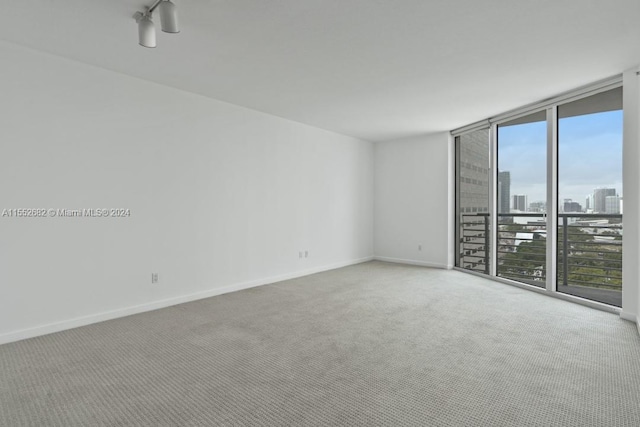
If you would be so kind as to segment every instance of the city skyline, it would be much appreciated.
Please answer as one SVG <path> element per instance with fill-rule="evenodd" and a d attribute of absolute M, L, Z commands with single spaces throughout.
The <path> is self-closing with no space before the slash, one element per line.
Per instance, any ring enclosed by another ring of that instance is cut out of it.
<path fill-rule="evenodd" d="M 586 197 L 584 202 L 567 198 L 558 200 L 558 207 L 560 212 L 584 212 L 591 211 L 601 213 L 618 213 L 621 208 L 620 204 L 623 199 L 613 188 L 596 188 L 591 194 L 590 203 Z M 546 201 L 533 201 L 529 202 L 527 194 L 515 194 L 510 196 L 510 200 L 509 207 L 510 211 L 529 212 L 537 212 L 542 208 L 546 209 Z M 595 195 L 599 190 L 612 190 L 612 192 L 604 192 L 599 202 L 595 205 Z M 505 212 L 504 204 L 499 201 L 498 204 L 500 212 Z M 500 200 L 501 190 L 499 181 L 499 190 L 498 199 Z M 612 209 L 612 202 L 616 207 Z M 504 171 L 506 174 L 510 171 Z M 507 194 L 510 191 L 506 189 Z"/>
<path fill-rule="evenodd" d="M 623 197 L 622 186 L 622 110 L 616 110 L 563 118 L 559 120 L 558 138 L 559 142 L 558 165 L 558 200 L 570 199 L 584 206 L 588 195 L 592 194 L 596 188 L 614 188 L 618 196 Z M 511 126 L 499 127 L 498 152 L 498 160 L 499 172 L 510 171 L 511 194 L 527 195 L 529 203 L 542 202 L 546 201 L 546 122 L 539 121 Z"/>

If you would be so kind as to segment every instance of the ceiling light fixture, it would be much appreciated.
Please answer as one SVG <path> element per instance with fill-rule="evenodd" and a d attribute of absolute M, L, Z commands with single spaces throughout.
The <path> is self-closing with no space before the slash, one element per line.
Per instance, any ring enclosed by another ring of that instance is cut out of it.
<path fill-rule="evenodd" d="M 138 24 L 139 44 L 144 47 L 151 48 L 156 48 L 156 36 L 155 27 L 152 19 L 152 15 L 155 9 L 159 7 L 162 31 L 169 33 L 179 33 L 177 13 L 175 4 L 169 0 L 156 0 L 152 6 L 148 8 L 143 12 L 139 11 L 132 16 Z"/>
<path fill-rule="evenodd" d="M 175 4 L 169 0 L 161 1 L 159 7 L 160 15 L 162 31 L 169 33 L 179 33 L 178 20 L 176 8 Z"/>
<path fill-rule="evenodd" d="M 153 22 L 151 18 L 151 13 L 147 12 L 146 13 L 138 12 L 134 16 L 138 25 L 139 44 L 144 47 L 151 48 L 156 48 L 156 38 L 155 27 Z"/>

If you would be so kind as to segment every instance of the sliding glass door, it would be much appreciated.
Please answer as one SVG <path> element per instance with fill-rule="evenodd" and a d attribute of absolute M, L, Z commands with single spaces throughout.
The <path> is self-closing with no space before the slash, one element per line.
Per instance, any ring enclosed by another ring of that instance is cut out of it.
<path fill-rule="evenodd" d="M 456 136 L 456 266 L 479 273 L 615 306 L 621 306 L 622 273 L 622 89 L 617 83 L 577 95 L 502 119 L 488 120 L 485 125 Z"/>
<path fill-rule="evenodd" d="M 546 283 L 546 236 L 547 136 L 547 125 L 546 110 L 497 125 L 497 221 L 498 226 L 497 233 L 497 275 L 544 288 Z"/>

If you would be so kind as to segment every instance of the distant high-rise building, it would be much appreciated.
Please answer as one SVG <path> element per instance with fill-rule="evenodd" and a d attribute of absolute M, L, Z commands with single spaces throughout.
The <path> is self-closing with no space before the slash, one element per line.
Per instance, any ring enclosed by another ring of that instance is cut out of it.
<path fill-rule="evenodd" d="M 529 208 L 529 212 L 534 212 L 532 213 L 541 212 L 546 212 L 546 202 L 540 201 L 536 202 L 534 202 L 530 203 Z"/>
<path fill-rule="evenodd" d="M 606 204 L 606 198 L 609 196 L 616 196 L 616 190 L 613 188 L 599 188 L 594 190 L 594 194 L 593 197 L 594 201 L 593 212 L 598 213 L 607 213 Z"/>
<path fill-rule="evenodd" d="M 568 212 L 582 212 L 582 206 L 577 202 L 575 202 L 570 199 L 565 199 L 564 201 L 563 208 L 563 212 L 567 213 Z"/>
<path fill-rule="evenodd" d="M 460 190 L 464 197 L 460 197 L 459 204 L 460 213 L 489 213 L 489 205 L 490 159 L 489 138 L 488 132 L 473 132 L 464 136 L 463 141 L 459 146 L 460 152 L 460 161 L 458 165 Z"/>
<path fill-rule="evenodd" d="M 593 211 L 594 207 L 594 202 L 593 193 L 586 196 L 585 211 L 586 212 Z"/>
<path fill-rule="evenodd" d="M 620 212 L 620 198 L 616 195 L 612 196 L 607 196 L 605 199 L 605 213 L 610 214 L 619 214 Z"/>
<path fill-rule="evenodd" d="M 519 211 L 526 212 L 528 208 L 527 197 L 526 195 L 514 195 L 513 198 L 512 208 L 515 210 Z"/>
<path fill-rule="evenodd" d="M 510 213 L 510 204 L 511 200 L 510 193 L 510 172 L 508 171 L 498 172 L 498 213 Z"/>

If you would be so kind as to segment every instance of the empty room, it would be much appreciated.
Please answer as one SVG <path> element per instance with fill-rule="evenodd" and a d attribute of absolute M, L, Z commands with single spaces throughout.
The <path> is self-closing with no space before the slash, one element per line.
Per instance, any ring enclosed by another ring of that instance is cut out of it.
<path fill-rule="evenodd" d="M 636 0 L 587 1 L 357 0 L 146 0 L 26 0 L 3 3 L 0 23 L 0 426 L 640 426 L 640 3 Z"/>

